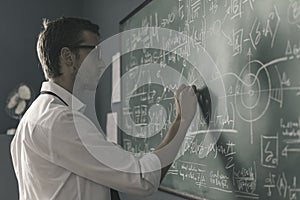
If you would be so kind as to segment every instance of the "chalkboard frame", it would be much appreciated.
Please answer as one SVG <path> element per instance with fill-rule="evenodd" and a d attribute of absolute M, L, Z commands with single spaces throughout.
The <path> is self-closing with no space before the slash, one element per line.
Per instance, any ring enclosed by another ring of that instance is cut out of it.
<path fill-rule="evenodd" d="M 159 191 L 165 192 L 173 195 L 177 195 L 177 196 L 194 200 L 207 200 L 207 199 L 197 196 L 187 193 L 176 190 L 165 186 L 159 186 Z M 132 17 L 137 13 L 140 11 L 150 3 L 154 1 L 155 0 L 146 0 L 142 3 L 126 16 L 119 22 L 119 32 L 121 32 L 123 31 L 121 27 L 126 21 Z M 123 147 L 123 139 L 122 134 L 120 129 L 119 131 L 119 135 L 118 140 L 120 145 Z M 120 58 L 120 64 L 121 62 L 120 69 L 121 75 L 123 74 L 122 67 L 122 55 Z M 122 44 L 121 40 L 121 36 L 120 38 L 120 48 Z M 122 98 L 121 101 L 123 100 Z"/>

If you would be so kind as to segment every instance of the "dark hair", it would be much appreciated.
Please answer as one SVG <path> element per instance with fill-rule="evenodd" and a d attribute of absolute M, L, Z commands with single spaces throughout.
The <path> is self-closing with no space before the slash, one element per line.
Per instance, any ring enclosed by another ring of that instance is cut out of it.
<path fill-rule="evenodd" d="M 59 58 L 61 49 L 64 47 L 70 47 L 75 46 L 83 42 L 82 33 L 84 31 L 90 31 L 98 35 L 99 35 L 99 29 L 98 25 L 94 24 L 89 21 L 85 19 L 76 18 L 68 17 L 62 17 L 51 21 L 44 18 L 43 22 L 44 30 L 41 31 L 38 38 L 37 46 L 37 50 L 38 56 L 44 72 L 46 79 L 53 78 L 61 75 L 60 70 L 60 60 Z M 77 49 L 71 49 L 71 50 L 77 54 Z"/>

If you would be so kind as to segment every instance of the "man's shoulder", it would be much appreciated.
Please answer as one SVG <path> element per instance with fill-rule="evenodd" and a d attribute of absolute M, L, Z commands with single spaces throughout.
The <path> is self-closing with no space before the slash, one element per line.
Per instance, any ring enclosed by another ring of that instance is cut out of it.
<path fill-rule="evenodd" d="M 25 113 L 21 120 L 19 125 L 21 125 L 30 124 L 34 126 L 38 125 L 38 126 L 51 129 L 53 125 L 58 119 L 58 118 L 62 117 L 70 112 L 70 110 L 67 106 L 59 104 L 52 100 L 45 101 L 44 99 L 38 98 L 37 98 L 28 109 Z"/>

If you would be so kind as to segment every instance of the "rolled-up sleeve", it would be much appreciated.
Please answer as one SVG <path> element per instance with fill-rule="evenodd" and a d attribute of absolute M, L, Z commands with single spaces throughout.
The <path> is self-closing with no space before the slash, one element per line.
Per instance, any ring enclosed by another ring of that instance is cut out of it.
<path fill-rule="evenodd" d="M 139 195 L 149 195 L 157 191 L 160 182 L 161 170 L 161 164 L 159 158 L 153 153 L 148 153 L 139 158 L 136 157 L 131 153 L 124 150 L 119 146 L 107 141 L 91 121 L 79 112 L 64 111 L 57 114 L 51 125 L 47 124 L 47 129 L 42 123 L 37 127 L 33 133 L 31 146 L 42 156 L 51 162 L 72 172 L 73 173 L 97 183 L 117 190 L 125 193 L 129 193 Z"/>

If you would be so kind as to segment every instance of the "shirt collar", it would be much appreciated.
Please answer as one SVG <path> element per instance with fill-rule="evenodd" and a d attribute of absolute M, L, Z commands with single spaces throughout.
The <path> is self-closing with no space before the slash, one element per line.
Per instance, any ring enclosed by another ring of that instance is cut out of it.
<path fill-rule="evenodd" d="M 50 91 L 56 94 L 57 95 L 67 103 L 69 108 L 79 111 L 83 113 L 86 107 L 87 106 L 83 103 L 77 98 L 65 89 L 57 84 L 51 81 L 47 81 L 42 83 L 41 91 Z"/>

